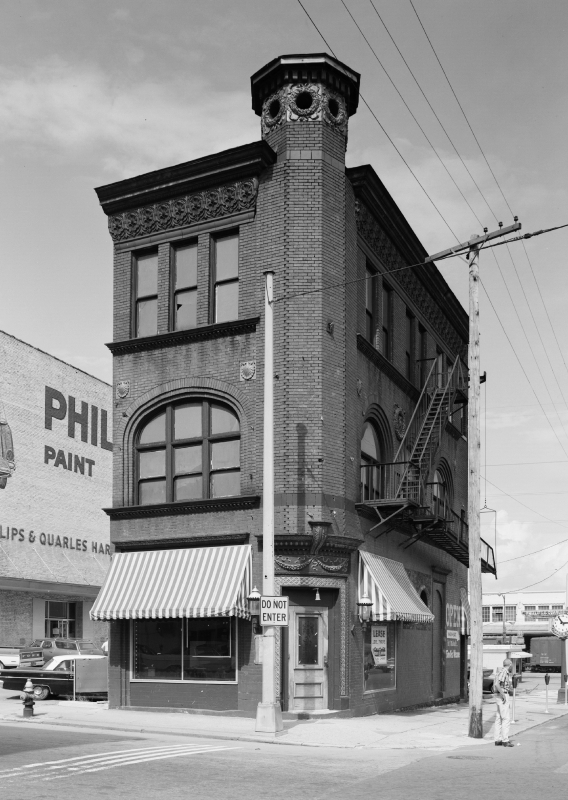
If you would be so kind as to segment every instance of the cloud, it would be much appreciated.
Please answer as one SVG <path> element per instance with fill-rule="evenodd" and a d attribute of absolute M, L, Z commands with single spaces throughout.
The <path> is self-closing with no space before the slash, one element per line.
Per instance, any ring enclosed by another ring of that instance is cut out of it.
<path fill-rule="evenodd" d="M 7 69 L 0 70 L 0 140 L 21 146 L 27 146 L 42 154 L 47 150 L 65 159 L 93 157 L 114 177 L 121 177 L 191 159 L 244 143 L 259 137 L 258 121 L 250 110 L 250 99 L 245 92 L 215 92 L 199 77 L 173 76 L 166 83 L 149 80 L 119 82 L 94 66 L 73 67 L 60 59 L 51 59 L 23 74 Z"/>

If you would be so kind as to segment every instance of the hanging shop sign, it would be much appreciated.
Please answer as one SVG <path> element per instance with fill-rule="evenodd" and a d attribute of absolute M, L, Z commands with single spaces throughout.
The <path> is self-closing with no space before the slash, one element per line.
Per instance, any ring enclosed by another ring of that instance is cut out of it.
<path fill-rule="evenodd" d="M 285 627 L 289 626 L 289 598 L 286 596 L 261 596 L 260 603 L 260 622 L 261 626 L 270 627 L 268 626 Z"/>

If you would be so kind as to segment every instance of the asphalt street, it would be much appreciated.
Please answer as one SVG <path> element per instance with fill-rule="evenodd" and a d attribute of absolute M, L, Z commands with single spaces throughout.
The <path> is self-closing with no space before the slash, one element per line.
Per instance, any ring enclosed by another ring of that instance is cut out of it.
<path fill-rule="evenodd" d="M 471 800 L 483 797 L 531 800 L 545 795 L 548 800 L 565 799 L 568 787 L 568 718 L 552 720 L 515 737 L 515 748 L 494 747 L 493 743 L 441 753 L 422 750 L 381 750 L 297 747 L 174 736 L 88 732 L 59 727 L 35 727 L 33 723 L 20 722 L 0 725 L 0 797 L 16 800 L 73 796 L 88 800 L 104 797 L 152 800 L 156 798 L 204 800 L 305 798 L 311 800 L 337 800 L 372 797 L 382 800 L 434 800 L 444 798 Z"/>

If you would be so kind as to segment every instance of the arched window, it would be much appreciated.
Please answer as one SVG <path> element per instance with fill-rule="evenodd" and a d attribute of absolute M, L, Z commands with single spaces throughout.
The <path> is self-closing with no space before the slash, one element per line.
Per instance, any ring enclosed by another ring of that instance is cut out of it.
<path fill-rule="evenodd" d="M 141 505 L 176 502 L 198 499 L 240 495 L 240 422 L 234 411 L 227 406 L 207 400 L 192 400 L 169 404 L 144 420 L 136 436 L 136 457 L 137 503 Z"/>
<path fill-rule="evenodd" d="M 432 496 L 434 511 L 440 517 L 445 518 L 449 517 L 452 501 L 449 482 L 444 475 L 443 470 L 437 469 L 434 474 L 432 485 Z"/>
<path fill-rule="evenodd" d="M 361 499 L 362 501 L 379 499 L 384 493 L 382 490 L 384 482 L 381 466 L 382 456 L 378 435 L 373 425 L 369 421 L 364 425 L 361 443 Z"/>

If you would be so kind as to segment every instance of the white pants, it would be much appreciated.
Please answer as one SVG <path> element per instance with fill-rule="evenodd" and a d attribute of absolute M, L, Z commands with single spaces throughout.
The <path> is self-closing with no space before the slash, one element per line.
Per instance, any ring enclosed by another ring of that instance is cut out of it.
<path fill-rule="evenodd" d="M 497 696 L 495 701 L 496 709 L 495 728 L 494 737 L 495 741 L 509 741 L 510 717 L 510 708 L 511 706 L 509 696 L 505 695 L 505 701 L 503 704 L 501 697 Z"/>

